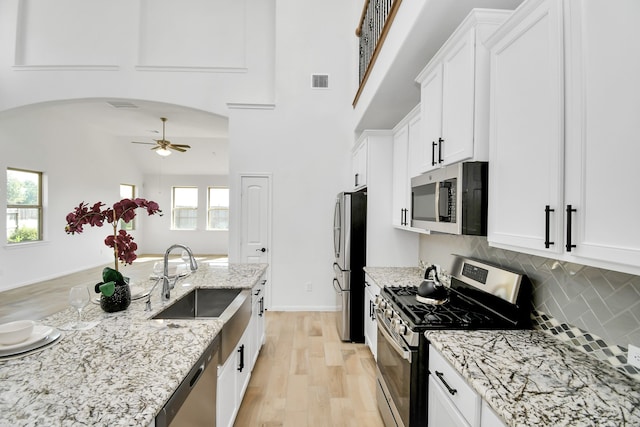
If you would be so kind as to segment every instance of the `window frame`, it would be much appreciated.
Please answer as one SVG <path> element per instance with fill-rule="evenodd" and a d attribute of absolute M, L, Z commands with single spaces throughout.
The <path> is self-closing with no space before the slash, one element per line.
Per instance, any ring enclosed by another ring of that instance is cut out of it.
<path fill-rule="evenodd" d="M 6 168 L 5 176 L 7 180 L 6 184 L 8 188 L 8 175 L 9 171 L 13 171 L 33 174 L 37 175 L 38 180 L 37 183 L 38 189 L 37 194 L 38 202 L 36 205 L 18 204 L 10 204 L 8 198 L 8 191 L 5 198 L 6 206 L 5 214 L 8 219 L 9 209 L 36 209 L 38 214 L 37 227 L 38 239 L 34 240 L 27 240 L 16 242 L 10 241 L 8 235 L 5 240 L 7 245 L 13 245 L 26 244 L 44 241 L 44 220 L 43 216 L 44 211 L 43 198 L 43 172 L 27 169 L 11 167 Z"/>
<path fill-rule="evenodd" d="M 196 186 L 172 186 L 171 197 L 171 230 L 184 231 L 192 231 L 198 229 L 198 214 L 199 206 L 198 202 L 199 196 L 199 188 Z M 177 189 L 194 189 L 196 192 L 196 205 L 192 207 L 176 207 L 176 197 L 175 197 Z M 184 228 L 176 226 L 176 212 L 181 210 L 187 211 L 187 210 L 195 212 L 195 226 L 192 228 Z"/>
<path fill-rule="evenodd" d="M 136 195 L 136 186 L 133 184 L 129 184 L 121 183 L 119 187 L 119 194 L 121 199 L 129 198 L 130 199 L 135 199 Z M 135 216 L 132 220 L 126 223 L 120 219 L 120 229 L 128 231 L 132 231 L 136 229 L 136 219 Z M 129 187 L 131 190 L 131 196 L 127 195 L 123 195 L 123 190 L 122 192 L 123 187 Z"/>
<path fill-rule="evenodd" d="M 229 217 L 229 198 L 229 187 L 225 186 L 207 186 L 207 206 L 206 229 L 209 231 L 228 231 L 229 229 L 228 225 Z M 214 228 L 210 226 L 211 222 L 210 219 L 212 211 L 221 211 L 224 210 L 227 212 L 227 228 Z M 211 207 L 211 190 L 227 190 L 227 206 L 219 206 Z"/>

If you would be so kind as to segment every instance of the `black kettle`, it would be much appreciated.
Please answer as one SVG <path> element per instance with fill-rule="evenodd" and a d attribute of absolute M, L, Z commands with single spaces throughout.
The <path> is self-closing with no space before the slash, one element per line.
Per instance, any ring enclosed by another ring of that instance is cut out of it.
<path fill-rule="evenodd" d="M 442 304 L 448 301 L 448 295 L 446 287 L 438 280 L 437 269 L 435 265 L 431 265 L 426 269 L 424 277 L 425 280 L 419 285 L 416 299 L 421 302 L 429 304 Z M 432 273 L 432 277 L 428 277 L 430 273 Z"/>

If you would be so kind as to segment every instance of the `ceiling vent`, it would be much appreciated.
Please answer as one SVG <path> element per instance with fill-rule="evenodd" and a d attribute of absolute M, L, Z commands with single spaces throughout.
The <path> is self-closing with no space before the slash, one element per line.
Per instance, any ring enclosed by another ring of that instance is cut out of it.
<path fill-rule="evenodd" d="M 130 102 L 126 101 L 108 101 L 108 104 L 115 108 L 120 109 L 136 109 L 139 107 L 138 106 Z"/>
<path fill-rule="evenodd" d="M 328 89 L 329 87 L 329 76 L 326 74 L 314 74 L 310 77 L 312 77 L 311 82 L 311 87 L 315 89 Z"/>

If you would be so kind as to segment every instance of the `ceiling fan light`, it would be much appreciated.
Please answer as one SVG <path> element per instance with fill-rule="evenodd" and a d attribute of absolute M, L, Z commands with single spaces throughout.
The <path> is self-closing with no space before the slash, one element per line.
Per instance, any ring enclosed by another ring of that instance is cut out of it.
<path fill-rule="evenodd" d="M 171 154 L 170 150 L 162 148 L 161 148 L 157 150 L 156 149 L 156 153 L 161 156 L 164 157 L 168 156 Z"/>

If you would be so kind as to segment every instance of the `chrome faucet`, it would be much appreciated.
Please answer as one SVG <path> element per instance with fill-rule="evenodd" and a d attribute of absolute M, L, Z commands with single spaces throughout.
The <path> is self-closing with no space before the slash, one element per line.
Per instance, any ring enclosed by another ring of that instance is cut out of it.
<path fill-rule="evenodd" d="M 184 245 L 180 244 L 174 244 L 169 247 L 165 253 L 164 257 L 163 274 L 162 281 L 163 279 L 163 284 L 161 300 L 164 302 L 168 301 L 170 297 L 170 290 L 174 287 L 177 280 L 171 286 L 169 282 L 168 265 L 168 258 L 170 253 L 173 249 L 180 248 L 187 251 L 189 256 L 190 270 L 193 272 L 197 270 L 198 266 L 196 261 L 190 248 Z"/>

